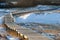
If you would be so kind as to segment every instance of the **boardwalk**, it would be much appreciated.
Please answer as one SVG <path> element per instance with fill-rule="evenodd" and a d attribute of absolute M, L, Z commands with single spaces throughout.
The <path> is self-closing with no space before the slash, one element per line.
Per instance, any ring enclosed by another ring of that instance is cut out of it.
<path fill-rule="evenodd" d="M 47 37 L 43 36 L 40 34 L 32 30 L 26 28 L 18 25 L 13 22 L 12 19 L 13 21 L 12 17 L 9 17 L 8 14 L 5 18 L 5 23 L 7 26 L 8 27 L 13 30 L 18 31 L 16 32 L 21 33 L 27 36 L 29 40 L 53 40 L 48 38 Z M 11 18 L 11 20 L 8 19 Z M 7 17 L 9 18 L 6 18 Z"/>
<path fill-rule="evenodd" d="M 60 12 L 60 10 L 51 9 L 49 10 L 25 10 L 21 11 L 17 10 L 11 13 L 14 15 L 20 15 L 32 13 L 37 13 L 41 14 L 43 12 Z"/>
<path fill-rule="evenodd" d="M 28 40 L 52 40 L 48 38 L 43 36 L 38 33 L 37 33 L 32 30 L 25 28 L 24 28 L 13 23 L 6 23 L 7 26 L 11 29 L 13 29 L 20 33 L 24 34 L 25 35 L 30 39 Z"/>

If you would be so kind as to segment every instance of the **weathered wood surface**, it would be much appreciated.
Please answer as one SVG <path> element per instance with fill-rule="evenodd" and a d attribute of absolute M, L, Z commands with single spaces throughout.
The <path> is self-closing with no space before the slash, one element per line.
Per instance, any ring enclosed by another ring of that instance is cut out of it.
<path fill-rule="evenodd" d="M 57 12 L 55 13 L 60 13 L 60 10 L 33 10 L 27 11 L 29 10 L 25 11 L 13 11 L 12 14 L 14 15 L 21 16 L 22 15 L 35 13 L 36 14 L 44 14 L 42 13 L 47 12 L 49 14 L 51 13 L 49 12 L 53 13 Z"/>
<path fill-rule="evenodd" d="M 30 39 L 28 40 L 53 40 L 51 39 L 50 39 L 41 35 L 42 34 L 37 33 L 32 30 L 25 28 L 24 28 L 13 23 L 6 23 L 7 26 L 11 29 L 13 29 L 20 33 L 24 34 L 25 35 Z"/>
<path fill-rule="evenodd" d="M 28 40 L 53 40 L 49 38 L 41 35 L 41 34 L 38 33 L 33 31 L 33 30 L 28 29 L 24 27 L 18 25 L 13 22 L 11 22 L 13 19 L 10 20 L 5 17 L 6 21 L 5 19 L 6 22 L 5 23 L 7 26 L 8 27 L 13 30 L 18 31 L 16 32 L 21 33 L 25 35 L 30 39 Z M 8 16 L 7 15 L 7 17 L 8 17 Z M 9 22 L 8 23 L 8 21 L 9 21 Z"/>
<path fill-rule="evenodd" d="M 33 10 L 27 11 L 29 10 L 25 11 L 13 11 L 12 14 L 18 16 L 22 16 L 28 14 L 34 14 L 32 13 L 39 14 L 47 14 L 48 13 L 49 14 L 53 13 L 57 12 L 55 13 L 60 13 L 60 10 Z M 44 13 L 45 11 L 46 13 Z"/>
<path fill-rule="evenodd" d="M 25 11 L 15 11 L 11 13 L 14 14 L 23 14 L 30 13 L 34 13 L 45 12 L 52 11 L 50 10 L 32 10 L 28 11 L 29 10 Z"/>
<path fill-rule="evenodd" d="M 9 23 L 14 22 L 14 18 L 13 18 L 12 14 L 8 14 L 6 15 L 5 15 L 4 19 L 4 23 Z M 8 20 L 7 21 L 7 19 L 8 19 Z"/>

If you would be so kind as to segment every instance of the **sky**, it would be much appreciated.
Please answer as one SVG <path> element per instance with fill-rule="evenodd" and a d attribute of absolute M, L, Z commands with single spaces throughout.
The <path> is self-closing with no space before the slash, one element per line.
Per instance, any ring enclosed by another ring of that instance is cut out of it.
<path fill-rule="evenodd" d="M 60 23 L 60 13 L 58 12 L 54 12 L 50 11 L 52 12 L 44 12 L 44 14 L 40 13 L 42 14 L 36 15 L 35 13 L 27 14 L 23 16 L 17 17 L 15 17 L 15 21 L 16 23 L 27 22 L 34 22 L 39 23 L 52 24 Z M 38 6 L 27 8 L 17 8 L 5 9 L 0 9 L 0 24 L 3 23 L 4 19 L 4 15 L 8 14 L 8 13 L 18 10 L 19 11 L 32 10 L 50 10 L 48 9 L 53 10 L 60 10 L 60 6 L 52 6 L 42 5 L 38 5 Z M 49 13 L 51 14 L 48 14 Z"/>
<path fill-rule="evenodd" d="M 46 14 L 47 15 L 43 14 L 39 14 L 37 15 L 34 13 L 30 14 L 27 14 L 23 16 L 17 17 L 15 17 L 15 22 L 18 23 L 25 22 L 23 23 L 30 22 L 40 23 L 49 24 L 55 24 L 60 23 L 60 14 L 58 13 Z"/>

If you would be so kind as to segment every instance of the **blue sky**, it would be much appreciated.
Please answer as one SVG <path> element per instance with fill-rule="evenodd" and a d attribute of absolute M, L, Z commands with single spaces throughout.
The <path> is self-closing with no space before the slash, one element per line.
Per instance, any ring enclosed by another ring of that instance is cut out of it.
<path fill-rule="evenodd" d="M 60 23 L 60 14 L 58 13 L 54 13 L 45 15 L 39 14 L 41 15 L 37 15 L 33 13 L 31 14 L 26 18 L 24 20 L 25 15 L 24 17 L 16 17 L 16 21 L 15 19 L 16 23 L 27 22 L 33 22 L 40 23 L 53 24 Z"/>
<path fill-rule="evenodd" d="M 56 24 L 56 23 L 60 23 L 60 13 L 58 13 L 56 12 L 54 13 L 54 12 L 50 12 L 51 14 L 49 14 L 46 11 L 45 14 L 40 14 L 40 15 L 37 15 L 33 13 L 27 16 L 25 19 L 24 16 L 23 17 L 16 17 L 16 20 L 15 21 L 16 21 L 16 23 L 20 23 L 20 22 L 36 22 L 36 23 L 45 23 L 46 24 L 47 23 L 47 24 Z M 9 12 L 12 12 L 14 10 L 15 11 L 15 9 L 18 10 L 22 11 L 22 10 L 48 10 L 48 9 L 53 9 L 54 10 L 55 9 L 55 10 L 60 10 L 60 6 L 47 6 L 47 5 L 39 5 L 35 7 L 30 7 L 30 8 L 12 8 L 12 9 L 0 9 L 0 23 L 2 23 L 3 22 L 3 17 L 1 17 L 9 13 Z M 46 14 L 46 15 L 45 15 Z"/>

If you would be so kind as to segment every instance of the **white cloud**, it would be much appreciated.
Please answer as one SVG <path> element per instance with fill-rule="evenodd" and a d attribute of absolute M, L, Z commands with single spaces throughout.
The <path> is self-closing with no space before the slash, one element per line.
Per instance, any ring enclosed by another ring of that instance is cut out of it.
<path fill-rule="evenodd" d="M 30 16 L 30 13 L 19 17 L 20 18 L 25 19 L 29 16 Z"/>

